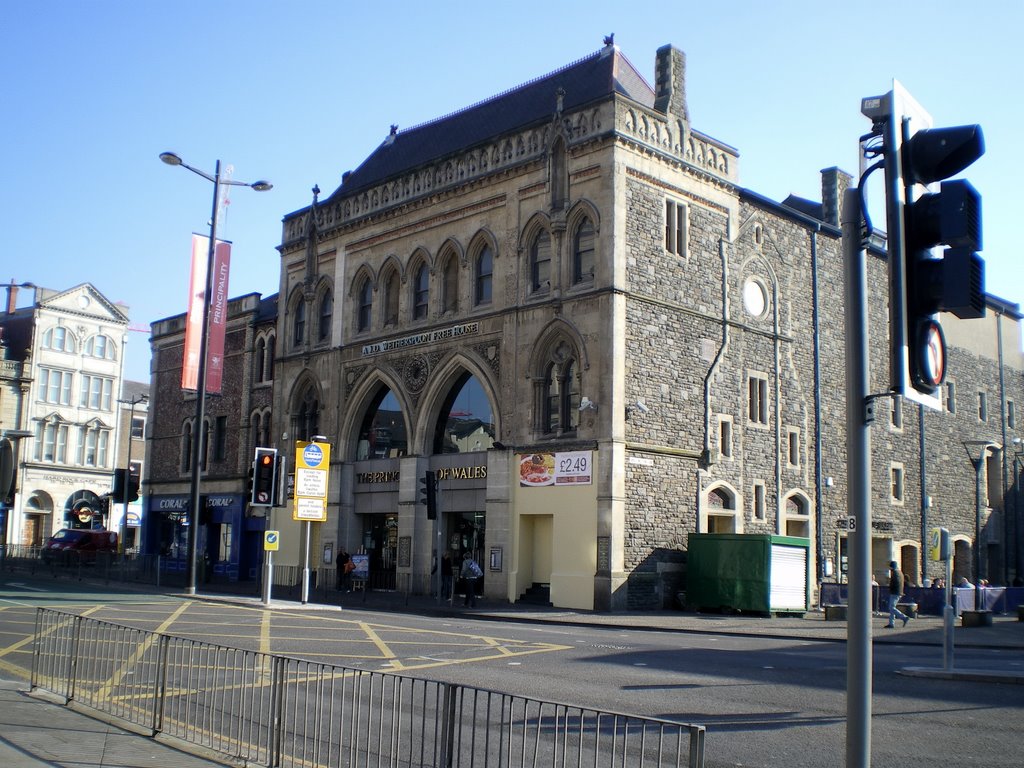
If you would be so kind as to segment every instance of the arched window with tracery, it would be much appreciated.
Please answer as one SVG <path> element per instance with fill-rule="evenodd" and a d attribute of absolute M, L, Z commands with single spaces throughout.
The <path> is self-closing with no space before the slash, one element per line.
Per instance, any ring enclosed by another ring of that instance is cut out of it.
<path fill-rule="evenodd" d="M 571 435 L 577 431 L 579 420 L 579 407 L 581 400 L 581 386 L 576 352 L 571 344 L 565 340 L 561 340 L 552 347 L 550 354 L 544 358 L 537 392 L 535 425 L 538 432 L 543 435 L 554 436 Z"/>

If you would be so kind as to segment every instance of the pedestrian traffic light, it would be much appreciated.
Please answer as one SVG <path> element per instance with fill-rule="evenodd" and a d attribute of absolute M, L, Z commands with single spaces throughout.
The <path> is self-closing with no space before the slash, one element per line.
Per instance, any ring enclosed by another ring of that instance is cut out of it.
<path fill-rule="evenodd" d="M 276 463 L 277 449 L 271 448 L 257 447 L 255 452 L 251 501 L 251 506 L 259 506 L 270 507 L 274 506 L 276 483 Z"/>
<path fill-rule="evenodd" d="M 936 409 L 941 407 L 937 391 L 946 376 L 946 347 L 938 313 L 944 310 L 966 320 L 985 316 L 984 263 L 975 251 L 981 249 L 981 197 L 968 181 L 947 179 L 965 169 L 984 153 L 984 141 L 980 125 L 933 128 L 931 117 L 897 81 L 888 95 L 863 100 L 862 112 L 873 119 L 883 135 L 887 210 L 887 242 L 890 276 L 890 388 L 912 400 Z M 933 253 L 935 246 L 949 246 L 943 253 Z"/>
<path fill-rule="evenodd" d="M 423 476 L 419 479 L 420 484 L 419 493 L 419 502 L 427 507 L 427 519 L 434 520 L 437 516 L 436 491 L 436 471 L 426 471 Z"/>

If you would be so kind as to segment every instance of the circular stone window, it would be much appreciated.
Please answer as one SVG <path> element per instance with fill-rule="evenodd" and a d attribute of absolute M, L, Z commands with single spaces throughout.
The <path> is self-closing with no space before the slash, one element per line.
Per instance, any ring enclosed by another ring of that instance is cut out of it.
<path fill-rule="evenodd" d="M 743 289 L 743 301 L 744 307 L 749 314 L 754 317 L 761 317 L 765 314 L 767 307 L 767 294 L 764 285 L 758 280 L 749 277 L 745 283 Z"/>
<path fill-rule="evenodd" d="M 79 305 L 83 310 L 89 307 L 91 303 L 91 300 L 89 296 L 82 294 L 77 299 Z"/>

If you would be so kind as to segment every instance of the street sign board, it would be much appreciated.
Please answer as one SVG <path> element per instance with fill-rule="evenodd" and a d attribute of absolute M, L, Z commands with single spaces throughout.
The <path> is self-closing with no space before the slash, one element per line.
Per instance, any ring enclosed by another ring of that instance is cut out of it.
<path fill-rule="evenodd" d="M 326 516 L 330 454 L 330 443 L 297 441 L 294 483 L 293 510 L 293 521 L 326 521 Z"/>

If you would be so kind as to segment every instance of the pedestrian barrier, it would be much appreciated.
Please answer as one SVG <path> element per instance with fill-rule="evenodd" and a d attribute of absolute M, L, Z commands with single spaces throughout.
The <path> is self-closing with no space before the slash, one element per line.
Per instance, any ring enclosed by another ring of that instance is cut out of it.
<path fill-rule="evenodd" d="M 169 736 L 249 764 L 270 767 L 386 766 L 426 768 L 565 766 L 652 768 L 704 765 L 704 726 L 592 709 L 449 683 L 357 669 L 232 648 L 160 634 L 44 608 L 37 609 L 31 685 L 156 734 Z"/>

